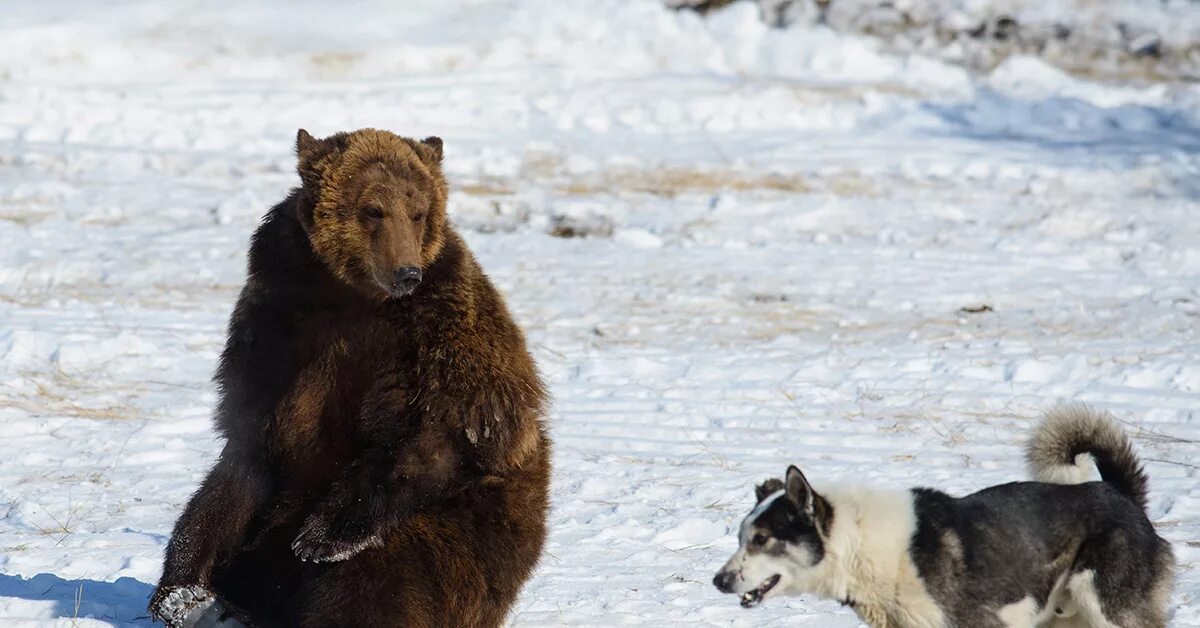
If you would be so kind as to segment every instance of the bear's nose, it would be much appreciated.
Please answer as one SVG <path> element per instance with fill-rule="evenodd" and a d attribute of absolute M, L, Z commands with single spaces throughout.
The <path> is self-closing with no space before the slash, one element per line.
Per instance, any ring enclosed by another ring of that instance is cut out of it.
<path fill-rule="evenodd" d="M 394 284 L 398 291 L 405 295 L 412 293 L 421 282 L 423 274 L 419 267 L 411 266 L 399 268 L 395 273 Z"/>
<path fill-rule="evenodd" d="M 733 582 L 736 575 L 732 572 L 718 572 L 714 578 L 713 583 L 716 588 L 722 592 L 727 593 L 731 593 L 733 590 Z"/>

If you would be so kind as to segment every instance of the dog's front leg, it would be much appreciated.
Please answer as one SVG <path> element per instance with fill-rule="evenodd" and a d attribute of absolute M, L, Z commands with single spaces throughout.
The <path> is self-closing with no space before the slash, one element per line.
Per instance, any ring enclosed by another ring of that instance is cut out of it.
<path fill-rule="evenodd" d="M 877 606 L 859 604 L 855 604 L 854 609 L 859 618 L 871 628 L 888 628 L 889 624 L 888 615 L 884 609 Z"/>

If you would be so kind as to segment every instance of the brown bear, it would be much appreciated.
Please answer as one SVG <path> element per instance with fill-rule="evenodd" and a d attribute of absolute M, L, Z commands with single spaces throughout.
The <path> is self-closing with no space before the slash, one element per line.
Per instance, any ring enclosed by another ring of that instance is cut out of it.
<path fill-rule="evenodd" d="M 162 578 L 150 603 L 151 616 L 172 626 L 190 623 L 194 610 L 217 601 L 241 622 L 257 626 L 499 626 L 539 558 L 545 537 L 551 447 L 542 422 L 548 396 L 521 334 L 502 298 L 446 218 L 447 186 L 441 170 L 442 140 L 432 137 L 419 141 L 368 128 L 318 140 L 299 130 L 296 145 L 301 186 L 268 212 L 251 240 L 247 280 L 233 313 L 216 377 L 220 395 L 214 422 L 227 441 L 221 455 L 176 524 L 166 554 Z"/>

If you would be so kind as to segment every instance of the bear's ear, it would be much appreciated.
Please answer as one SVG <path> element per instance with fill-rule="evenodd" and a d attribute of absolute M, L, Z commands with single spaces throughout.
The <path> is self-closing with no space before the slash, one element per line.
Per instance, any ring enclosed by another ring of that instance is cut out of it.
<path fill-rule="evenodd" d="M 320 139 L 314 137 L 303 129 L 299 129 L 296 138 L 295 148 L 298 159 L 301 164 L 313 165 L 324 157 L 344 147 L 345 134 L 336 134 L 328 138 Z"/>
<path fill-rule="evenodd" d="M 320 142 L 309 134 L 306 130 L 301 128 L 297 132 L 295 149 L 299 159 L 304 160 L 313 156 L 317 151 Z"/>
<path fill-rule="evenodd" d="M 435 136 L 431 136 L 421 140 L 421 143 L 429 149 L 433 156 L 435 163 L 441 163 L 443 158 L 443 142 L 441 138 Z"/>
<path fill-rule="evenodd" d="M 344 143 L 344 134 L 338 134 L 332 137 L 324 139 L 315 138 L 302 128 L 297 131 L 295 148 L 298 160 L 297 168 L 303 182 L 307 186 L 312 186 L 319 183 L 323 169 L 327 165 L 322 163 L 325 158 L 341 149 Z"/>

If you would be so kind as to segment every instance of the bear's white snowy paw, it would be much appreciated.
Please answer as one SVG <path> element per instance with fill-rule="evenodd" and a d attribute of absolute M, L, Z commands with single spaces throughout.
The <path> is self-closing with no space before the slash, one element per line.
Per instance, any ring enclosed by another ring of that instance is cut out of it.
<path fill-rule="evenodd" d="M 153 617 L 170 628 L 192 628 L 198 625 L 199 621 L 215 609 L 218 620 L 222 612 L 215 596 L 203 586 L 197 585 L 170 587 L 163 591 L 158 592 L 150 610 Z M 213 620 L 209 620 L 211 625 Z"/>

